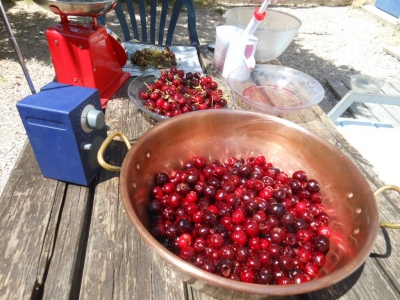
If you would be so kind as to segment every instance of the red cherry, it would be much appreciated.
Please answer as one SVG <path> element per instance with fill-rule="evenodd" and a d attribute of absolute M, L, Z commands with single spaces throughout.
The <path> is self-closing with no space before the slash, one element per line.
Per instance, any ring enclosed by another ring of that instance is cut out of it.
<path fill-rule="evenodd" d="M 307 176 L 305 172 L 301 170 L 294 172 L 292 176 L 293 179 L 296 179 L 300 181 L 300 182 L 304 182 L 307 181 Z"/>
<path fill-rule="evenodd" d="M 245 232 L 240 230 L 239 230 L 231 233 L 230 237 L 232 241 L 241 246 L 245 245 L 247 242 L 247 236 Z"/>
<path fill-rule="evenodd" d="M 147 92 L 145 91 L 143 91 L 140 93 L 140 97 L 144 100 L 150 99 L 149 98 L 149 96 Z"/>
<path fill-rule="evenodd" d="M 214 160 L 208 163 L 204 157 L 196 156 L 191 160 L 183 164 L 183 168 L 169 174 L 162 172 L 156 174 L 154 186 L 150 191 L 151 198 L 148 208 L 152 221 L 150 231 L 153 236 L 161 241 L 181 258 L 205 270 L 227 278 L 263 284 L 297 284 L 309 281 L 316 276 L 326 262 L 325 252 L 329 251 L 331 230 L 329 226 L 329 218 L 321 202 L 323 194 L 316 179 L 309 180 L 303 171 L 294 172 L 292 178 L 286 177 L 286 173 L 265 160 L 264 156 L 252 156 L 246 159 L 231 157 L 224 163 Z"/>
<path fill-rule="evenodd" d="M 244 269 L 240 274 L 240 280 L 244 282 L 250 283 L 254 283 L 255 281 L 255 274 L 253 270 L 249 269 Z"/>
<path fill-rule="evenodd" d="M 244 214 L 243 210 L 238 209 L 236 210 L 232 213 L 232 220 L 235 224 L 239 224 L 243 222 L 245 218 L 245 212 Z"/>
<path fill-rule="evenodd" d="M 299 249 L 297 253 L 298 258 L 299 257 L 302 262 L 308 262 L 311 258 L 311 251 L 308 250 L 302 247 L 300 248 Z"/>
<path fill-rule="evenodd" d="M 324 226 L 319 227 L 317 231 L 318 235 L 322 235 L 328 238 L 330 237 L 331 233 L 331 229 L 327 226 L 324 225 Z"/>
<path fill-rule="evenodd" d="M 186 196 L 185 198 L 185 202 L 189 203 L 193 203 L 197 202 L 198 198 L 198 194 L 194 191 L 190 191 Z"/>
<path fill-rule="evenodd" d="M 218 249 L 222 247 L 225 241 L 223 237 L 219 233 L 215 233 L 210 236 L 211 246 L 213 248 Z"/>
<path fill-rule="evenodd" d="M 190 234 L 186 233 L 182 234 L 179 238 L 178 242 L 178 246 L 181 248 L 188 246 L 190 246 L 192 243 L 192 236 Z"/>
<path fill-rule="evenodd" d="M 314 264 L 310 263 L 306 263 L 303 270 L 304 270 L 304 273 L 312 278 L 316 276 L 318 272 L 319 268 Z"/>

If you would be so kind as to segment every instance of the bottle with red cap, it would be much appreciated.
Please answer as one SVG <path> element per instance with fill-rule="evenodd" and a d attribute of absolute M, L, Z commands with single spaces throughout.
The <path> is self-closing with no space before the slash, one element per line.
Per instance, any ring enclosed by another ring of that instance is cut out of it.
<path fill-rule="evenodd" d="M 265 11 L 270 1 L 271 0 L 265 0 L 260 8 L 256 8 L 253 14 L 253 16 L 249 23 L 240 37 L 232 39 L 229 44 L 228 50 L 226 56 L 223 73 L 222 75 L 227 78 L 230 73 L 234 70 L 240 67 L 247 66 L 249 71 L 254 68 L 256 63 L 254 56 L 258 40 L 253 34 L 259 25 L 264 19 L 266 15 Z M 246 73 L 241 75 L 246 76 Z"/>

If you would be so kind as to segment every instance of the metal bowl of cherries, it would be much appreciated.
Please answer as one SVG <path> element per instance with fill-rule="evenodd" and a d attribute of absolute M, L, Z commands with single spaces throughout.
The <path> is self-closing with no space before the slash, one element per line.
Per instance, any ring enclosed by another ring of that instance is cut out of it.
<path fill-rule="evenodd" d="M 143 134 L 129 151 L 123 163 L 120 178 L 122 201 L 128 216 L 141 238 L 173 268 L 184 281 L 203 292 L 216 298 L 271 297 L 302 294 L 325 288 L 346 278 L 363 264 L 373 248 L 379 227 L 377 203 L 367 181 L 355 165 L 334 146 L 307 130 L 285 120 L 260 113 L 236 110 L 208 110 L 179 115 L 166 122 L 161 122 Z"/>
<path fill-rule="evenodd" d="M 225 83 L 208 75 L 197 72 L 186 72 L 175 67 L 172 67 L 168 70 L 157 71 L 140 76 L 134 79 L 130 84 L 128 88 L 128 95 L 133 104 L 140 110 L 154 119 L 158 121 L 163 121 L 178 115 L 194 111 L 216 109 L 226 109 L 233 108 L 235 104 L 234 97 L 231 97 L 229 89 Z"/>

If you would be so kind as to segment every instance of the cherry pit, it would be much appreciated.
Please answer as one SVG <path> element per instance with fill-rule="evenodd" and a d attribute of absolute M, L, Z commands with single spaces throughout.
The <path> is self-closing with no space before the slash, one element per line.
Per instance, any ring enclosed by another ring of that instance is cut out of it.
<path fill-rule="evenodd" d="M 309 178 L 305 172 L 299 169 L 290 175 L 267 161 L 263 155 L 244 158 L 231 157 L 224 162 L 216 160 L 208 161 L 202 157 L 195 157 L 184 164 L 182 168 L 169 173 L 161 172 L 156 174 L 148 209 L 151 222 L 151 234 L 165 247 L 182 259 L 206 271 L 227 278 L 248 283 L 267 284 L 297 284 L 309 281 L 318 276 L 319 269 L 323 267 L 326 261 L 326 254 L 329 250 L 331 230 L 329 226 L 329 217 L 322 204 L 323 195 L 317 180 Z"/>
<path fill-rule="evenodd" d="M 196 72 L 187 72 L 180 70 L 175 66 L 167 70 L 162 70 L 159 77 L 153 83 L 146 85 L 146 89 L 140 92 L 140 97 L 144 102 L 144 107 L 156 114 L 167 117 L 171 117 L 193 111 L 209 109 L 217 109 L 227 107 L 227 97 L 219 87 L 217 82 L 210 76 Z"/>

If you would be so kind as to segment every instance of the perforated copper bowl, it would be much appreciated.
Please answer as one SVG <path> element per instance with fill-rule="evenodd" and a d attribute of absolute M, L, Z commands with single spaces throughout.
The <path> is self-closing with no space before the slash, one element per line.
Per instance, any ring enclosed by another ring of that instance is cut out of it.
<path fill-rule="evenodd" d="M 184 281 L 203 292 L 217 298 L 230 299 L 234 297 L 244 297 L 254 294 L 264 297 L 276 297 L 306 293 L 325 288 L 342 280 L 358 269 L 371 252 L 376 239 L 379 226 L 378 208 L 374 195 L 364 177 L 354 164 L 342 153 L 332 145 L 310 132 L 290 122 L 271 116 L 251 112 L 234 110 L 216 111 L 201 111 L 179 116 L 158 124 L 141 136 L 129 151 L 123 163 L 120 176 L 120 185 L 123 204 L 127 214 L 133 225 L 143 240 L 167 262 L 172 266 Z M 299 169 L 305 170 L 309 178 L 314 178 L 319 181 L 323 195 L 323 204 L 330 217 L 331 237 L 331 247 L 327 255 L 327 261 L 316 278 L 306 283 L 281 286 L 252 284 L 230 280 L 204 271 L 186 262 L 163 247 L 149 232 L 149 220 L 146 209 L 156 173 L 181 168 L 182 164 L 194 156 L 202 156 L 209 159 L 224 160 L 231 156 L 244 157 L 262 154 L 276 166 L 289 173 Z"/>

